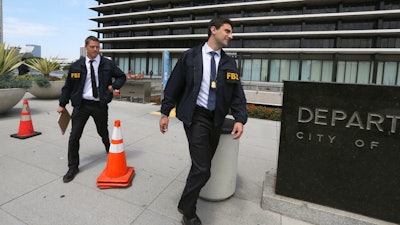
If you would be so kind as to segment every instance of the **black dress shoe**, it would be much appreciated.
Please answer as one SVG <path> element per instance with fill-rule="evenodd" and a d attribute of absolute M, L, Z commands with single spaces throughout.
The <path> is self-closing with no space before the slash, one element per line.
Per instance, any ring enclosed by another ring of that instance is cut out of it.
<path fill-rule="evenodd" d="M 188 219 L 187 217 L 183 216 L 182 221 L 182 225 L 202 225 L 202 224 L 198 216 L 196 214 L 195 217 Z"/>
<path fill-rule="evenodd" d="M 79 169 L 77 168 L 70 168 L 66 174 L 64 175 L 63 180 L 66 183 L 72 181 L 76 175 L 79 171 Z"/>

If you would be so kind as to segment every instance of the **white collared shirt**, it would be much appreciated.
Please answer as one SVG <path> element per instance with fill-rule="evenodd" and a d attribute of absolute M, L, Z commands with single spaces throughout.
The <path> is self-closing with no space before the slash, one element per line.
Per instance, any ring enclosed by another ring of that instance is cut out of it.
<path fill-rule="evenodd" d="M 94 100 L 98 101 L 99 100 L 99 96 L 98 98 L 94 98 L 92 92 L 91 75 L 90 64 L 90 60 L 86 55 L 86 59 L 85 61 L 87 70 L 87 74 L 84 87 L 82 96 L 84 100 L 85 99 L 90 100 Z M 99 84 L 98 73 L 98 69 L 100 61 L 100 55 L 96 55 L 98 56 L 95 59 L 94 57 L 93 65 L 95 73 L 96 82 L 96 86 L 97 88 Z"/>
<path fill-rule="evenodd" d="M 211 47 L 206 42 L 203 46 L 202 49 L 203 69 L 203 78 L 201 83 L 200 90 L 197 100 L 197 105 L 207 108 L 208 102 L 208 98 L 210 86 L 211 68 L 211 56 L 210 52 L 212 52 L 213 51 Z M 218 72 L 218 67 L 221 56 L 221 49 L 213 52 L 216 52 L 214 59 L 216 63 L 216 69 Z"/>

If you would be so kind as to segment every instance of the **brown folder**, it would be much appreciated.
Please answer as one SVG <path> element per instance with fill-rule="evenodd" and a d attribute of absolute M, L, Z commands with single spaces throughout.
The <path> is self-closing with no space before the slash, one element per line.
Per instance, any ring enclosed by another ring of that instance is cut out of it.
<path fill-rule="evenodd" d="M 70 118 L 70 114 L 66 108 L 63 112 L 64 113 L 60 113 L 58 120 L 59 127 L 60 127 L 62 135 L 64 135 L 65 132 L 67 128 L 71 117 Z"/>

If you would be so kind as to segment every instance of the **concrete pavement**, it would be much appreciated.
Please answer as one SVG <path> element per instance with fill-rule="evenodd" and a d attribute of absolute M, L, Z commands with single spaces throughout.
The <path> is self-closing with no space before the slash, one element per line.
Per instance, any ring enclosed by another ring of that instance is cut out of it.
<path fill-rule="evenodd" d="M 114 101 L 109 104 L 109 130 L 111 135 L 115 119 L 121 120 L 121 128 L 128 167 L 132 166 L 137 170 L 131 187 L 100 190 L 96 185 L 96 179 L 104 169 L 107 159 L 101 140 L 97 134 L 93 120 L 89 120 L 81 139 L 80 158 L 80 172 L 71 183 L 63 183 L 62 178 L 67 170 L 67 146 L 70 124 L 65 135 L 61 134 L 57 122 L 58 115 L 56 111 L 58 100 L 40 100 L 27 93 L 24 98 L 28 100 L 34 129 L 43 134 L 23 140 L 10 137 L 10 135 L 18 132 L 22 101 L 6 114 L 0 116 L 0 175 L 1 179 L 0 192 L 0 224 L 15 225 L 25 224 L 34 225 L 92 224 L 99 225 L 119 224 L 124 225 L 180 225 L 181 216 L 176 208 L 190 165 L 187 142 L 181 122 L 174 118 L 170 119 L 169 131 L 164 135 L 160 133 L 158 128 L 159 116 L 151 114 L 159 110 L 159 106 L 151 104 L 132 103 L 124 101 Z M 262 196 L 263 184 L 266 172 L 276 175 L 280 127 L 280 123 L 271 121 L 250 118 L 245 127 L 245 132 L 240 141 L 236 190 L 234 196 L 224 201 L 214 202 L 198 200 L 198 214 L 205 225 L 308 225 L 308 223 L 293 219 L 261 208 L 260 204 Z M 69 111 L 73 109 L 68 105 Z"/>

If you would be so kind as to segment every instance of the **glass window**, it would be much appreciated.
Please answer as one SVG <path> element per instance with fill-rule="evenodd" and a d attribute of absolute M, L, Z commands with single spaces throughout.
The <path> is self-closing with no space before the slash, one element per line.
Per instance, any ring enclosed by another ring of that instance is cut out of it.
<path fill-rule="evenodd" d="M 400 66 L 398 66 L 397 75 L 397 80 L 396 85 L 400 85 L 400 77 L 399 79 L 400 71 Z"/>
<path fill-rule="evenodd" d="M 150 71 L 153 71 L 153 76 L 156 76 L 161 74 L 160 71 L 161 67 L 160 66 L 161 58 L 150 58 L 149 63 L 150 63 L 149 68 Z"/>
<path fill-rule="evenodd" d="M 253 25 L 255 26 L 251 25 L 247 25 L 245 26 L 244 27 L 244 31 L 243 31 L 244 33 L 259 32 L 268 32 L 270 26 L 266 25 L 267 26 Z M 235 33 L 235 30 L 234 31 Z"/>
<path fill-rule="evenodd" d="M 245 13 L 241 16 L 244 17 L 253 17 L 262 16 L 266 16 L 268 12 L 268 10 L 264 11 L 265 10 L 258 11 L 260 10 L 249 9 L 243 12 Z"/>
<path fill-rule="evenodd" d="M 173 35 L 188 34 L 190 33 L 188 28 L 180 28 L 182 29 L 177 28 L 176 29 L 172 29 L 172 33 Z"/>
<path fill-rule="evenodd" d="M 291 60 L 290 67 L 290 68 L 289 80 L 297 80 L 299 79 L 300 67 L 300 61 L 298 60 Z"/>
<path fill-rule="evenodd" d="M 300 38 L 296 39 L 285 39 L 281 38 L 283 39 L 274 39 L 266 41 L 263 42 L 266 44 L 270 44 L 265 46 L 271 47 L 278 48 L 297 48 L 301 47 L 300 44 Z M 257 44 L 261 44 L 258 46 L 254 46 L 259 48 L 259 47 L 263 46 L 261 42 Z M 244 43 L 246 43 L 245 40 Z M 248 47 L 246 46 L 245 46 L 243 47 Z"/>
<path fill-rule="evenodd" d="M 382 84 L 383 76 L 383 69 L 384 67 L 383 62 L 379 62 L 378 64 L 377 73 L 377 79 L 376 84 Z"/>
<path fill-rule="evenodd" d="M 333 62 L 331 61 L 315 60 L 303 60 L 302 63 L 302 68 L 301 75 L 300 79 L 306 81 L 321 81 L 330 82 L 332 81 L 333 67 Z"/>
<path fill-rule="evenodd" d="M 397 38 L 382 38 L 381 41 L 381 47 L 384 48 L 392 48 L 396 47 L 397 43 Z"/>
<path fill-rule="evenodd" d="M 243 62 L 243 71 L 242 80 L 247 81 L 252 80 L 250 79 L 251 77 L 251 59 L 244 59 Z"/>
<path fill-rule="evenodd" d="M 385 9 L 398 9 L 400 8 L 400 4 L 397 0 L 395 1 L 385 1 Z"/>
<path fill-rule="evenodd" d="M 278 59 L 274 60 L 271 60 L 271 69 L 270 82 L 281 82 L 285 80 L 298 80 L 299 75 L 300 63 L 298 60 Z M 261 79 L 261 81 L 267 81 L 267 78 L 265 73 Z M 265 65 L 268 65 L 268 61 L 266 59 L 265 61 Z M 267 71 L 267 68 L 264 69 Z"/>
<path fill-rule="evenodd" d="M 302 47 L 309 48 L 324 48 L 322 47 L 329 48 L 333 48 L 335 45 L 335 41 L 333 38 L 329 39 L 330 38 L 322 39 L 310 39 L 306 38 L 302 40 Z"/>
<path fill-rule="evenodd" d="M 392 19 L 386 19 L 388 20 L 384 20 L 382 26 L 383 29 L 396 29 L 400 27 L 400 21 Z"/>
<path fill-rule="evenodd" d="M 300 14 L 302 13 L 302 9 L 300 8 L 297 9 L 293 8 L 274 8 L 268 13 L 271 15 L 275 15 L 279 16 L 284 15 L 293 15 Z"/>
<path fill-rule="evenodd" d="M 340 83 L 344 83 L 345 71 L 345 62 L 343 61 L 339 61 L 337 67 L 337 69 L 336 82 Z"/>
<path fill-rule="evenodd" d="M 306 23 L 308 24 L 304 24 L 302 30 L 305 31 L 327 31 L 336 30 L 336 23 Z"/>
<path fill-rule="evenodd" d="M 128 72 L 129 68 L 129 57 L 127 56 L 123 57 L 125 56 L 121 56 L 119 59 L 119 60 L 118 64 L 120 69 L 126 73 Z"/>
<path fill-rule="evenodd" d="M 250 39 L 248 40 L 244 40 L 242 41 L 243 45 L 239 45 L 238 47 L 249 48 L 267 48 L 272 46 L 270 46 L 271 42 L 270 41 L 255 39 Z M 283 45 L 280 47 L 287 47 L 288 44 L 290 44 L 290 42 L 294 42 L 291 40 L 288 40 L 284 41 L 280 41 L 279 43 Z M 230 42 L 230 46 L 233 47 L 233 46 L 232 42 Z M 275 45 L 273 46 L 277 47 L 279 46 Z"/>
<path fill-rule="evenodd" d="M 135 62 L 133 63 L 134 67 L 133 66 L 132 70 L 134 74 L 141 73 L 145 73 L 146 69 L 146 58 L 144 57 L 137 57 L 132 60 L 133 61 Z"/>
<path fill-rule="evenodd" d="M 347 61 L 345 65 L 345 75 L 346 73 L 345 79 L 345 83 L 356 83 L 357 71 L 357 62 L 351 61 Z"/>
<path fill-rule="evenodd" d="M 148 22 L 148 20 L 146 19 L 137 19 L 133 20 L 134 23 L 139 24 L 147 24 Z"/>
<path fill-rule="evenodd" d="M 140 58 L 140 73 L 145 74 L 146 68 L 146 58 L 142 57 L 144 58 Z"/>
<path fill-rule="evenodd" d="M 135 62 L 134 58 L 131 58 L 130 65 L 130 69 L 132 73 L 134 73 L 135 63 Z"/>
<path fill-rule="evenodd" d="M 297 31 L 301 31 L 302 26 L 300 25 L 302 24 L 275 24 L 271 27 L 270 27 L 272 32 L 278 32 Z"/>
<path fill-rule="evenodd" d="M 399 62 L 378 62 L 377 72 L 376 77 L 376 84 L 389 85 L 400 85 L 400 80 L 399 75 L 400 73 Z"/>
<path fill-rule="evenodd" d="M 337 6 L 335 5 L 327 5 L 325 2 L 323 7 L 317 6 L 311 6 L 311 5 L 304 8 L 303 11 L 304 14 L 313 14 L 328 13 L 332 13 L 337 12 Z"/>
<path fill-rule="evenodd" d="M 170 20 L 170 18 L 168 17 L 163 17 L 165 18 L 161 17 L 156 17 L 154 18 L 153 19 L 153 23 L 154 23 L 169 22 Z"/>
<path fill-rule="evenodd" d="M 322 64 L 322 68 L 321 81 L 327 82 L 331 82 L 332 81 L 333 67 L 333 62 L 331 61 L 323 61 Z"/>
<path fill-rule="evenodd" d="M 290 60 L 281 60 L 280 65 L 279 76 L 279 78 L 280 76 L 279 81 L 288 80 L 289 80 L 290 64 Z"/>
<path fill-rule="evenodd" d="M 262 61 L 261 77 L 260 81 L 267 81 L 268 69 L 268 60 L 264 59 Z"/>
<path fill-rule="evenodd" d="M 124 21 L 119 21 L 119 25 L 118 23 L 119 26 L 124 25 L 130 25 L 131 23 L 131 21 L 129 20 L 122 20 Z"/>
<path fill-rule="evenodd" d="M 154 36 L 163 35 L 169 35 L 169 34 L 168 30 L 153 30 L 153 34 Z M 143 35 L 137 35 L 140 36 L 145 36 Z"/>
<path fill-rule="evenodd" d="M 251 80 L 254 81 L 260 81 L 261 69 L 261 59 L 253 59 L 252 61 L 251 76 Z"/>
<path fill-rule="evenodd" d="M 357 83 L 362 84 L 368 84 L 372 79 L 372 75 L 371 77 L 372 71 L 371 62 L 367 61 L 360 61 L 358 66 Z"/>
<path fill-rule="evenodd" d="M 397 69 L 398 63 L 396 62 L 385 62 L 384 66 L 383 83 L 381 84 L 388 85 L 395 85 L 396 83 L 397 72 L 398 68 Z"/>
<path fill-rule="evenodd" d="M 182 16 L 175 16 L 173 19 L 172 17 L 173 21 L 187 21 L 191 20 L 190 16 L 186 15 Z"/>
<path fill-rule="evenodd" d="M 350 21 L 352 22 L 343 22 L 342 25 L 342 29 L 340 30 L 359 30 L 374 29 L 376 25 L 375 21 L 364 21 L 356 22 Z"/>
<path fill-rule="evenodd" d="M 372 2 L 358 3 L 352 3 L 354 2 L 344 4 L 343 11 L 348 12 L 366 11 L 376 10 L 376 5 L 377 5 L 373 0 Z"/>
<path fill-rule="evenodd" d="M 312 60 L 311 67 L 311 81 L 320 81 L 322 68 L 322 64 L 321 62 L 323 61 L 317 60 Z"/>
<path fill-rule="evenodd" d="M 279 81 L 280 65 L 280 60 L 273 59 L 272 61 L 271 59 L 271 63 L 270 80 L 268 81 L 273 82 L 279 82 L 280 80 Z"/>
<path fill-rule="evenodd" d="M 302 63 L 301 80 L 304 81 L 310 81 L 311 79 L 311 60 L 303 60 Z"/>
<path fill-rule="evenodd" d="M 132 68 L 133 73 L 135 74 L 140 72 L 140 58 L 135 58 L 134 61 L 134 68 Z"/>
<path fill-rule="evenodd" d="M 352 83 L 367 84 L 371 82 L 372 82 L 372 63 L 369 61 L 339 61 L 338 64 L 337 73 L 337 77 L 336 81 L 338 82 L 347 83 Z"/>

